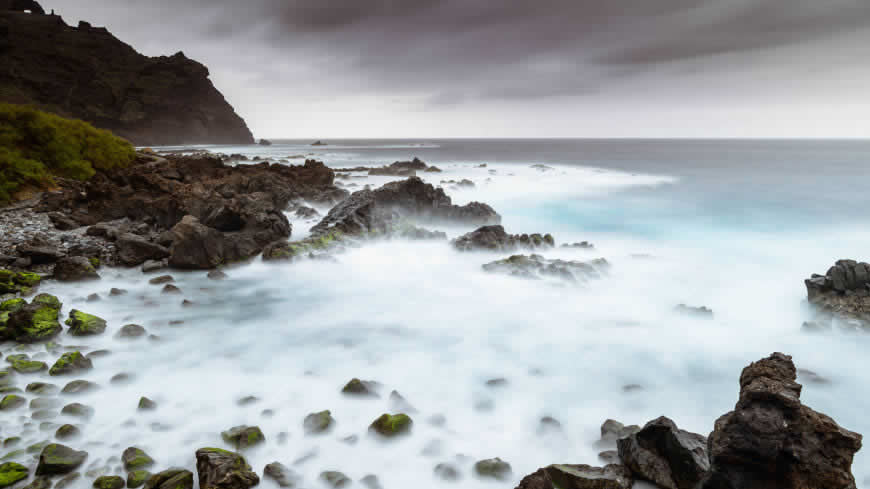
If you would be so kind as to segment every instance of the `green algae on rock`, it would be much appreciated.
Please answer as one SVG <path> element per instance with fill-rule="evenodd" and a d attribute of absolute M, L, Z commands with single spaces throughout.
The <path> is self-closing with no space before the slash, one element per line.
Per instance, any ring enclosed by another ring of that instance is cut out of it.
<path fill-rule="evenodd" d="M 26 295 L 32 292 L 32 289 L 38 286 L 41 281 L 41 276 L 35 273 L 29 272 L 16 272 L 5 269 L 0 269 L 0 294 L 19 294 Z"/>
<path fill-rule="evenodd" d="M 16 409 L 22 407 L 27 403 L 26 399 L 20 396 L 13 394 L 9 394 L 0 399 L 0 411 L 7 411 Z"/>
<path fill-rule="evenodd" d="M 498 458 L 479 460 L 474 466 L 475 473 L 480 477 L 485 478 L 492 478 L 501 481 L 505 481 L 509 479 L 512 473 L 512 469 L 510 464 Z"/>
<path fill-rule="evenodd" d="M 13 462 L 8 462 L 0 465 L 0 488 L 4 488 L 12 485 L 28 477 L 29 471 L 27 468 L 20 464 Z"/>
<path fill-rule="evenodd" d="M 133 489 L 143 486 L 147 480 L 151 477 L 151 473 L 146 470 L 135 470 L 128 473 L 127 480 L 127 487 Z"/>
<path fill-rule="evenodd" d="M 62 305 L 57 297 L 47 294 L 39 294 L 30 303 L 23 306 L 20 302 L 10 306 L 16 310 L 9 312 L 5 319 L 5 325 L 0 320 L 0 339 L 13 339 L 20 343 L 35 343 L 50 340 L 63 330 L 58 320 L 60 310 Z"/>
<path fill-rule="evenodd" d="M 377 382 L 373 381 L 363 381 L 357 378 L 352 378 L 342 389 L 342 393 L 346 395 L 360 397 L 364 397 L 379 398 L 380 396 L 377 392 L 377 388 L 381 385 Z"/>
<path fill-rule="evenodd" d="M 33 361 L 27 358 L 11 361 L 11 368 L 21 374 L 26 374 L 37 373 L 45 370 L 49 367 L 44 362 L 38 361 Z"/>
<path fill-rule="evenodd" d="M 49 370 L 49 375 L 56 376 L 65 375 L 92 369 L 93 365 L 91 360 L 83 355 L 78 351 L 64 353 Z"/>
<path fill-rule="evenodd" d="M 79 436 L 81 433 L 80 429 L 74 425 L 70 424 L 64 424 L 57 429 L 55 433 L 55 437 L 61 440 L 73 438 Z"/>
<path fill-rule="evenodd" d="M 393 437 L 399 435 L 404 434 L 409 432 L 413 423 L 412 419 L 406 414 L 401 413 L 396 415 L 383 414 L 370 425 L 369 430 L 386 437 Z"/>
<path fill-rule="evenodd" d="M 331 487 L 335 489 L 339 489 L 347 486 L 352 483 L 351 479 L 347 477 L 344 473 L 337 471 L 325 471 L 320 474 L 319 478 L 325 483 Z"/>
<path fill-rule="evenodd" d="M 126 483 L 125 479 L 119 476 L 101 476 L 94 481 L 93 486 L 96 489 L 122 489 L 125 487 Z"/>
<path fill-rule="evenodd" d="M 64 322 L 69 328 L 68 334 L 75 336 L 85 336 L 101 334 L 105 331 L 107 324 L 105 320 L 96 316 L 74 309 L 69 312 L 69 318 Z"/>
<path fill-rule="evenodd" d="M 88 455 L 86 451 L 77 451 L 69 447 L 59 444 L 49 444 L 44 447 L 39 457 L 39 462 L 36 471 L 36 475 L 60 475 L 69 473 L 73 471 L 83 464 Z"/>
<path fill-rule="evenodd" d="M 65 385 L 61 392 L 65 394 L 76 394 L 88 392 L 95 389 L 99 386 L 92 382 L 85 380 L 75 380 L 70 382 Z"/>
<path fill-rule="evenodd" d="M 243 449 L 260 443 L 265 441 L 265 437 L 259 427 L 255 426 L 240 425 L 232 428 L 221 433 L 222 439 L 227 443 L 232 445 L 237 449 Z"/>
<path fill-rule="evenodd" d="M 330 430 L 334 424 L 335 421 L 328 409 L 320 412 L 312 413 L 306 416 L 303 422 L 304 431 L 308 434 L 317 434 L 324 433 Z"/>
<path fill-rule="evenodd" d="M 168 469 L 158 473 L 152 474 L 146 481 L 144 485 L 144 489 L 192 489 L 193 485 L 193 474 L 188 470 L 176 467 Z"/>
<path fill-rule="evenodd" d="M 155 463 L 154 459 L 149 456 L 146 452 L 139 448 L 135 447 L 128 447 L 122 454 L 121 459 L 125 470 L 129 471 L 133 471 L 150 467 Z"/>
<path fill-rule="evenodd" d="M 202 448 L 196 451 L 196 465 L 200 488 L 207 489 L 218 489 L 223 488 L 246 489 L 259 484 L 259 477 L 252 469 L 243 456 L 237 453 L 217 448 Z"/>

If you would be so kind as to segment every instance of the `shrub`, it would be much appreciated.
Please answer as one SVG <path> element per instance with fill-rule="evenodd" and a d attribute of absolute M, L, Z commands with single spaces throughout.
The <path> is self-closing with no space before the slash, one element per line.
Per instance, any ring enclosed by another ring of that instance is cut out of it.
<path fill-rule="evenodd" d="M 53 184 L 52 176 L 83 180 L 90 178 L 98 170 L 109 170 L 128 166 L 135 158 L 135 151 L 131 144 L 108 131 L 97 129 L 84 121 L 68 119 L 24 106 L 0 103 L 0 204 L 10 201 L 16 192 L 28 187 L 47 188 Z"/>

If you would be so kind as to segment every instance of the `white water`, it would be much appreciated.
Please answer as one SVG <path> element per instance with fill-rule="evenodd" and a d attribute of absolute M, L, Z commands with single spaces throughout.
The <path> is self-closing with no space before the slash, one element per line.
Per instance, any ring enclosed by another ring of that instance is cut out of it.
<path fill-rule="evenodd" d="M 454 252 L 446 242 L 377 242 L 341 254 L 336 263 L 308 261 L 286 264 L 249 263 L 226 270 L 229 280 L 207 281 L 204 272 L 171 272 L 184 294 L 165 296 L 147 278 L 137 270 L 102 270 L 102 281 L 75 285 L 47 284 L 40 291 L 57 294 L 64 301 L 64 315 L 73 307 L 104 317 L 110 324 L 106 335 L 88 339 L 61 336 L 60 343 L 113 351 L 110 356 L 95 359 L 93 372 L 61 380 L 42 375 L 19 376 L 20 385 L 39 380 L 61 384 L 76 377 L 96 381 L 102 388 L 91 395 L 62 397 L 96 407 L 96 416 L 83 426 L 84 438 L 64 443 L 90 451 L 89 464 L 119 455 L 129 444 L 141 447 L 157 460 L 156 470 L 178 465 L 194 470 L 194 450 L 204 446 L 223 446 L 219 432 L 239 424 L 260 425 L 268 442 L 243 452 L 260 475 L 264 464 L 278 460 L 302 475 L 304 488 L 320 487 L 319 472 L 338 469 L 355 480 L 375 473 L 385 488 L 445 486 L 431 472 L 438 462 L 455 462 L 463 471 L 462 487 L 514 487 L 522 476 L 548 463 L 598 463 L 598 428 L 607 417 L 636 425 L 665 414 L 686 429 L 705 434 L 736 401 L 740 369 L 775 350 L 793 354 L 798 367 L 814 370 L 834 382 L 825 386 L 805 383 L 803 401 L 858 433 L 870 431 L 865 415 L 870 405 L 862 390 L 870 378 L 866 336 L 850 335 L 808 336 L 799 331 L 805 318 L 803 279 L 814 271 L 823 272 L 837 257 L 862 257 L 870 233 L 845 226 L 822 237 L 786 231 L 775 236 L 748 231 L 691 238 L 583 231 L 570 216 L 536 212 L 546 206 L 623 195 L 650 188 L 666 193 L 680 178 L 561 166 L 543 173 L 523 165 L 452 163 L 438 164 L 445 173 L 422 175 L 431 181 L 471 178 L 478 188 L 448 192 L 458 204 L 480 200 L 501 211 L 508 232 L 552 232 L 558 243 L 590 240 L 596 250 L 552 250 L 546 257 L 585 260 L 604 256 L 612 265 L 609 275 L 584 287 L 558 287 L 483 272 L 479 265 L 506 255 Z M 381 413 L 394 411 L 387 394 L 395 388 L 416 408 L 412 435 L 386 444 L 367 435 L 366 428 Z M 503 483 L 478 480 L 471 471 L 475 460 L 499 456 L 513 465 L 513 480 Z M 383 383 L 380 401 L 344 398 L 339 391 L 352 376 Z M 330 409 L 338 424 L 331 434 L 305 437 L 301 425 L 306 413 Z M 130 322 L 141 324 L 162 340 L 119 341 L 112 337 L 117 329 Z M 692 319 L 672 312 L 677 303 L 708 306 L 716 312 L 713 320 Z M 17 434 L 28 408 L 0 415 L 3 436 Z M 538 420 L 547 414 L 561 421 L 564 432 L 539 436 Z M 860 485 L 870 472 L 865 454 L 859 453 L 853 468 Z M 139 414 L 135 407 L 143 394 L 160 404 L 154 413 Z M 134 383 L 111 386 L 108 378 L 119 372 L 135 373 Z M 53 430 L 41 434 L 34 429 L 21 446 L 51 438 Z M 420 452 L 437 439 L 441 454 L 427 457 Z M 485 380 L 506 377 L 509 385 L 490 389 Z M 252 394 L 261 401 L 241 408 L 235 401 Z M 444 415 L 447 424 L 438 428 L 427 421 L 432 415 Z M 111 286 L 129 290 L 124 297 L 107 297 Z M 84 296 L 99 291 L 104 300 L 86 304 Z M 360 436 L 355 446 L 339 441 L 350 434 Z M 482 401 L 493 401 L 492 411 L 474 409 Z M 381 185 L 387 177 L 351 181 Z M 312 452 L 317 455 L 296 467 L 293 461 Z M 624 393 L 626 384 L 640 384 L 644 390 Z M 152 431 L 154 422 L 169 426 L 168 431 Z M 280 432 L 290 433 L 285 445 L 278 442 Z M 273 418 L 260 415 L 263 409 L 275 410 Z M 294 222 L 294 237 L 305 234 Z M 182 308 L 182 298 L 196 303 Z"/>

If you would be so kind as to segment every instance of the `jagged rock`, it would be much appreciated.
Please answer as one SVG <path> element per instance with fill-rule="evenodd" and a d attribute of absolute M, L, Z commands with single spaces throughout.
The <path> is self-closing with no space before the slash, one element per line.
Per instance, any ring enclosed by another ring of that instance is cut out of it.
<path fill-rule="evenodd" d="M 158 407 L 157 403 L 147 397 L 142 396 L 138 402 L 137 409 L 141 411 L 147 411 L 154 410 Z"/>
<path fill-rule="evenodd" d="M 66 257 L 61 259 L 56 263 L 53 276 L 56 280 L 63 281 L 75 281 L 99 279 L 100 277 L 93 265 L 88 258 L 78 256 L 73 257 Z"/>
<path fill-rule="evenodd" d="M 624 438 L 633 435 L 642 429 L 636 425 L 631 425 L 627 426 L 618 421 L 612 419 L 608 419 L 601 425 L 600 430 L 601 437 L 597 444 L 601 447 L 615 447 L 618 439 Z"/>
<path fill-rule="evenodd" d="M 550 248 L 554 246 L 554 238 L 549 234 L 543 235 L 537 234 L 509 235 L 500 224 L 481 227 L 457 238 L 451 242 L 455 249 L 462 251 L 482 250 L 499 251 L 513 251 L 521 248 L 532 250 L 540 248 Z"/>
<path fill-rule="evenodd" d="M 152 474 L 146 481 L 142 489 L 193 489 L 193 473 L 187 470 L 179 468 L 171 468 L 161 472 Z"/>
<path fill-rule="evenodd" d="M 124 233 L 117 237 L 115 244 L 117 248 L 118 256 L 121 263 L 128 266 L 136 266 L 144 263 L 149 260 L 161 260 L 169 256 L 169 250 L 161 245 L 151 242 L 140 236 L 130 233 Z"/>
<path fill-rule="evenodd" d="M 24 466 L 14 462 L 7 462 L 0 465 L 0 487 L 9 487 L 22 480 L 27 478 L 29 474 L 29 470 Z"/>
<path fill-rule="evenodd" d="M 583 465 L 556 464 L 541 469 L 523 478 L 516 489 L 630 489 L 634 483 L 630 473 L 622 465 L 610 464 L 602 468 Z"/>
<path fill-rule="evenodd" d="M 330 210 L 326 217 L 311 229 L 312 235 L 317 236 L 338 232 L 354 236 L 374 234 L 388 234 L 399 223 L 406 220 L 467 225 L 477 225 L 498 224 L 501 218 L 492 208 L 485 204 L 473 202 L 464 206 L 455 206 L 442 189 L 438 189 L 416 177 L 412 177 L 401 181 L 391 182 L 375 190 L 363 190 L 356 192 Z"/>
<path fill-rule="evenodd" d="M 498 458 L 477 461 L 474 466 L 475 473 L 480 477 L 485 478 L 492 478 L 501 481 L 506 481 L 512 476 L 512 470 L 510 464 Z"/>
<path fill-rule="evenodd" d="M 232 452 L 216 448 L 202 448 L 196 451 L 196 465 L 200 488 L 205 489 L 247 489 L 259 484 L 259 478 L 242 455 Z"/>
<path fill-rule="evenodd" d="M 264 478 L 270 479 L 276 483 L 280 487 L 294 487 L 298 484 L 300 477 L 281 463 L 277 462 L 273 462 L 266 465 L 264 469 Z"/>
<path fill-rule="evenodd" d="M 169 264 L 174 267 L 197 269 L 209 269 L 225 263 L 224 237 L 221 233 L 200 223 L 198 219 L 188 215 L 172 228 L 173 240 L 170 252 Z"/>
<path fill-rule="evenodd" d="M 603 258 L 587 261 L 569 261 L 557 259 L 547 259 L 540 255 L 533 254 L 531 255 L 514 255 L 508 258 L 487 263 L 482 266 L 483 270 L 492 273 L 499 273 L 526 279 L 544 279 L 551 278 L 571 282 L 584 282 L 591 279 L 598 279 L 609 267 L 609 263 Z"/>
<path fill-rule="evenodd" d="M 49 444 L 44 447 L 40 453 L 38 465 L 36 471 L 36 475 L 61 475 L 69 473 L 73 471 L 83 464 L 88 455 L 86 451 L 77 451 L 69 447 L 59 444 Z"/>
<path fill-rule="evenodd" d="M 387 166 L 369 169 L 367 174 L 374 176 L 388 176 L 411 177 L 415 176 L 417 171 L 429 171 L 427 164 L 415 157 L 412 161 L 397 161 Z"/>
<path fill-rule="evenodd" d="M 768 357 L 751 364 L 742 371 L 740 378 L 740 396 L 734 410 L 719 418 L 709 438 L 710 473 L 698 489 L 738 488 L 743 489 L 803 489 L 808 488 L 855 489 L 855 482 L 851 469 L 854 454 L 861 448 L 863 436 L 840 427 L 834 420 L 803 405 L 800 400 L 802 386 L 796 382 L 796 369 L 790 356 L 779 353 L 774 353 Z"/>
<path fill-rule="evenodd" d="M 104 319 L 74 309 L 70 311 L 69 316 L 65 323 L 69 327 L 68 334 L 75 336 L 87 336 L 100 334 L 104 332 L 107 325 Z"/>
<path fill-rule="evenodd" d="M 664 416 L 648 422 L 641 430 L 634 434 L 617 440 L 617 445 L 620 459 L 635 477 L 653 482 L 664 489 L 693 489 L 704 476 L 709 468 L 706 446 L 707 440 L 701 435 L 678 429 L 673 421 Z"/>
<path fill-rule="evenodd" d="M 814 274 L 805 281 L 809 302 L 824 312 L 847 318 L 857 319 L 865 323 L 870 322 L 870 264 L 853 260 L 839 260 L 826 272 L 825 276 Z"/>

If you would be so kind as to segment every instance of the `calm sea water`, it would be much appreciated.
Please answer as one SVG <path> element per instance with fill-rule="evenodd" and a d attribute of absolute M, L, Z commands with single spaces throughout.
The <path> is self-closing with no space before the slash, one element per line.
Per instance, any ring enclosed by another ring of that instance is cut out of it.
<path fill-rule="evenodd" d="M 553 249 L 546 256 L 582 260 L 604 257 L 613 265 L 606 277 L 583 286 L 556 286 L 483 273 L 480 265 L 504 255 L 454 252 L 446 243 L 374 242 L 339 256 L 336 263 L 315 261 L 275 265 L 255 261 L 227 270 L 230 280 L 212 283 L 202 272 L 172 273 L 194 307 L 181 308 L 181 297 L 165 297 L 138 270 L 105 270 L 98 284 L 45 286 L 63 297 L 66 309 L 77 307 L 109 319 L 110 333 L 82 345 L 111 350 L 86 377 L 104 388 L 79 400 L 97 408 L 79 443 L 99 466 L 131 444 L 146 448 L 162 466 L 193 466 L 194 449 L 221 443 L 219 431 L 240 424 L 261 425 L 268 442 L 246 454 L 257 470 L 275 459 L 291 466 L 314 488 L 321 470 L 341 470 L 355 480 L 373 472 L 386 488 L 445 486 L 431 472 L 438 462 L 454 462 L 464 476 L 462 487 L 512 487 L 524 475 L 548 463 L 596 463 L 598 428 L 607 417 L 640 424 L 663 414 L 684 428 L 707 435 L 716 419 L 736 403 L 740 369 L 775 350 L 793 354 L 797 364 L 830 380 L 830 384 L 805 383 L 803 401 L 854 431 L 870 434 L 870 397 L 863 393 L 870 380 L 869 336 L 837 332 L 816 337 L 801 333 L 800 326 L 809 316 L 802 279 L 844 257 L 867 259 L 870 248 L 865 175 L 870 161 L 869 142 L 472 140 L 327 141 L 328 146 L 312 147 L 309 141 L 276 141 L 273 146 L 207 147 L 214 151 L 278 158 L 313 157 L 335 167 L 378 165 L 418 157 L 445 170 L 423 176 L 431 182 L 469 177 L 477 186 L 470 190 L 445 189 L 458 204 L 479 199 L 501 212 L 508 232 L 551 232 L 560 243 L 587 240 L 595 243 L 595 251 Z M 395 388 L 415 407 L 413 435 L 384 445 L 366 435 L 366 426 L 381 413 L 396 410 L 386 397 Z M 475 460 L 499 456 L 513 465 L 514 477 L 504 484 L 476 480 L 470 468 Z M 343 398 L 338 391 L 353 376 L 383 383 L 383 399 L 364 401 Z M 304 415 L 329 408 L 339 423 L 331 434 L 315 437 L 303 435 Z M 110 334 L 129 322 L 138 322 L 163 339 L 160 343 L 121 343 Z M 712 307 L 716 318 L 708 321 L 679 316 L 672 310 L 677 303 Z M 870 487 L 870 458 L 862 451 L 853 466 L 861 487 Z M 81 299 L 92 291 L 104 294 L 111 287 L 127 288 L 130 294 L 85 305 Z M 4 434 L 18 429 L 25 411 L 0 414 Z M 159 410 L 143 415 L 134 409 L 141 394 L 159 401 Z M 553 416 L 562 423 L 562 432 L 539 434 L 541 416 Z M 134 372 L 137 380 L 126 386 L 110 386 L 107 379 L 121 371 Z M 294 237 L 303 237 L 312 223 L 295 220 Z M 486 379 L 507 378 L 504 388 L 486 387 Z M 374 177 L 351 182 L 378 185 L 391 179 Z M 258 403 L 239 407 L 237 399 L 257 395 Z M 33 443 L 46 436 L 35 429 L 24 437 Z M 427 421 L 438 414 L 447 420 L 442 427 Z M 361 437 L 355 445 L 341 441 L 350 434 Z M 643 387 L 625 393 L 628 383 Z M 452 237 L 467 229 L 447 229 Z"/>

